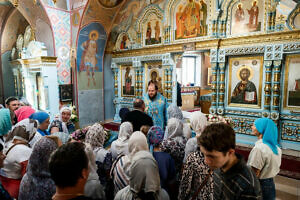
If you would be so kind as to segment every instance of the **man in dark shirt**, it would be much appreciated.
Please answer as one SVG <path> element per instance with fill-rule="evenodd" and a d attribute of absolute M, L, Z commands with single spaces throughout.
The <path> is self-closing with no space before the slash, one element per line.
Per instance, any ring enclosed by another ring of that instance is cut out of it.
<path fill-rule="evenodd" d="M 151 117 L 144 112 L 145 108 L 145 104 L 143 100 L 141 99 L 136 99 L 133 104 L 134 109 L 135 110 L 131 111 L 125 115 L 124 120 L 121 121 L 122 123 L 127 121 L 132 123 L 133 127 L 133 131 L 140 131 L 141 126 L 146 125 L 151 127 L 152 125 L 153 127 L 153 121 Z"/>
<path fill-rule="evenodd" d="M 253 171 L 246 164 L 243 158 L 239 155 L 235 153 L 235 133 L 233 129 L 228 125 L 221 123 L 215 123 L 207 126 L 201 135 L 198 139 L 198 143 L 200 144 L 200 149 L 204 155 L 205 159 L 205 162 L 214 172 L 213 178 L 214 182 L 214 200 L 231 200 L 235 199 L 252 200 L 262 199 L 261 192 L 260 184 Z"/>
<path fill-rule="evenodd" d="M 52 198 L 52 199 L 57 200 L 63 199 L 66 200 L 92 200 L 94 199 L 84 196 L 84 188 L 89 175 L 88 157 L 85 152 L 85 147 L 83 143 L 73 142 L 60 146 L 51 156 L 49 162 L 49 169 L 51 177 L 54 182 L 56 186 L 56 192 Z"/>

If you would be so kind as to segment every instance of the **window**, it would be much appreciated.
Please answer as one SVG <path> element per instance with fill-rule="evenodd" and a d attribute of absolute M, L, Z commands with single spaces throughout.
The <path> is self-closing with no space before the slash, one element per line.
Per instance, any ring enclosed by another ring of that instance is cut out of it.
<path fill-rule="evenodd" d="M 182 63 L 181 68 L 176 68 L 177 77 L 178 83 L 179 81 L 182 85 L 183 86 L 201 86 L 201 56 L 183 56 L 182 59 Z"/>

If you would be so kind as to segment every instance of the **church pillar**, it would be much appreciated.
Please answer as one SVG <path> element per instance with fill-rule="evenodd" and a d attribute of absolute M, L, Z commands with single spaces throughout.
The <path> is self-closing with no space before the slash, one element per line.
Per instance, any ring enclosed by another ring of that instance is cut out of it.
<path fill-rule="evenodd" d="M 212 89 L 211 87 L 212 93 L 212 99 L 211 106 L 209 112 L 212 114 L 216 114 L 217 104 L 217 89 L 218 83 L 217 79 L 218 69 L 218 50 L 216 49 L 211 49 L 210 52 L 210 59 L 212 71 Z"/>

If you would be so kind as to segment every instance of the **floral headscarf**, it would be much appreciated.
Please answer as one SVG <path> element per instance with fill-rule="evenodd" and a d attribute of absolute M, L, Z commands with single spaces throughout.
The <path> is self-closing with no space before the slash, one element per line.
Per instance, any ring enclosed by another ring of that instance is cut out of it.
<path fill-rule="evenodd" d="M 55 184 L 51 177 L 49 170 L 48 161 L 52 152 L 56 150 L 58 147 L 57 143 L 51 139 L 46 137 L 42 137 L 35 145 L 33 149 L 32 153 L 29 159 L 28 164 L 27 171 L 23 178 L 21 182 L 20 188 L 19 199 L 51 199 L 51 198 L 55 192 Z"/>
<path fill-rule="evenodd" d="M 104 129 L 101 124 L 97 123 L 95 123 L 95 124 L 91 126 L 87 132 L 85 140 L 85 142 L 90 144 L 92 146 L 93 150 L 99 147 L 103 147 L 107 134 L 105 130 Z"/>
<path fill-rule="evenodd" d="M 86 134 L 90 127 L 90 126 L 80 129 L 78 129 L 71 134 L 71 138 L 77 141 L 79 141 L 84 142 L 85 140 Z"/>
<path fill-rule="evenodd" d="M 156 126 L 152 126 L 149 130 L 147 136 L 150 147 L 150 151 L 153 152 L 153 148 L 157 146 L 159 146 L 159 144 L 163 141 L 164 137 L 164 133 L 162 129 L 160 128 L 162 127 Z"/>
<path fill-rule="evenodd" d="M 30 141 L 35 135 L 37 131 L 37 128 L 39 124 L 38 121 L 31 119 L 27 118 L 17 123 L 9 134 L 7 138 L 6 137 L 6 142 L 7 142 L 13 139 L 18 134 L 20 134 L 21 133 L 17 133 L 20 131 L 24 132 L 24 137 L 25 137 L 27 141 Z M 20 127 L 24 128 L 21 130 Z M 23 133 L 21 134 L 22 136 L 23 134 Z M 26 137 L 25 135 L 26 133 Z"/>

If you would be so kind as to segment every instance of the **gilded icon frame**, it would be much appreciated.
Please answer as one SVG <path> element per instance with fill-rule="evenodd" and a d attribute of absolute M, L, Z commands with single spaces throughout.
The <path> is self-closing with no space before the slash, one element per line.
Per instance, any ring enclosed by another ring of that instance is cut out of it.
<path fill-rule="evenodd" d="M 290 92 L 298 93 L 299 93 L 298 95 L 300 96 L 300 85 L 298 86 L 299 88 L 297 91 L 290 91 L 289 88 L 290 86 L 291 88 L 291 83 L 294 78 L 289 75 L 292 75 L 297 76 L 298 75 L 299 79 L 299 85 L 300 83 L 300 76 L 294 70 L 296 70 L 297 66 L 296 65 L 300 63 L 300 54 L 294 54 L 292 55 L 288 55 L 286 56 L 285 65 L 284 84 L 284 89 L 283 108 L 287 110 L 295 110 L 299 111 L 300 109 L 300 105 L 289 105 L 290 96 Z M 295 61 L 299 63 L 296 63 L 295 66 L 291 64 L 293 64 L 293 60 L 297 60 Z M 291 71 L 292 69 L 294 73 L 290 73 Z M 300 69 L 298 65 L 298 70 Z M 295 78 L 295 82 L 297 82 L 296 81 L 296 77 Z M 297 83 L 295 83 L 295 88 L 296 86 L 296 84 Z M 297 101 L 296 99 L 295 101 Z"/>
<path fill-rule="evenodd" d="M 233 107 L 244 107 L 248 108 L 261 109 L 262 95 L 263 73 L 263 56 L 249 56 L 247 57 L 229 57 L 228 62 L 229 63 L 228 70 L 228 79 L 229 81 L 227 85 L 228 86 L 227 95 L 228 99 L 227 100 L 228 106 Z M 246 86 L 248 89 L 257 90 L 249 92 L 247 90 L 244 94 L 243 100 L 238 99 L 238 94 L 236 94 L 240 89 L 244 87 L 241 78 L 241 74 L 244 68 L 247 68 L 249 72 L 249 85 L 247 82 Z M 254 76 L 254 74 L 258 74 L 260 76 Z"/>
<path fill-rule="evenodd" d="M 124 97 L 135 97 L 136 91 L 135 85 L 136 79 L 136 75 L 133 67 L 131 66 L 133 65 L 122 65 L 120 66 L 121 78 L 121 96 Z M 126 85 L 126 80 L 127 78 L 131 81 L 130 88 Z M 129 70 L 127 75 L 127 70 Z M 128 76 L 128 75 L 131 77 L 125 77 Z"/>
<path fill-rule="evenodd" d="M 162 66 L 162 62 L 148 62 L 150 63 L 145 63 L 145 83 L 146 93 L 148 88 L 148 83 L 151 79 L 151 74 L 155 71 L 158 76 L 157 75 L 157 80 L 159 83 L 158 88 L 159 86 L 159 91 L 163 96 L 167 96 L 166 95 L 164 88 L 165 90 L 165 83 L 166 75 L 164 69 L 166 69 Z"/>

